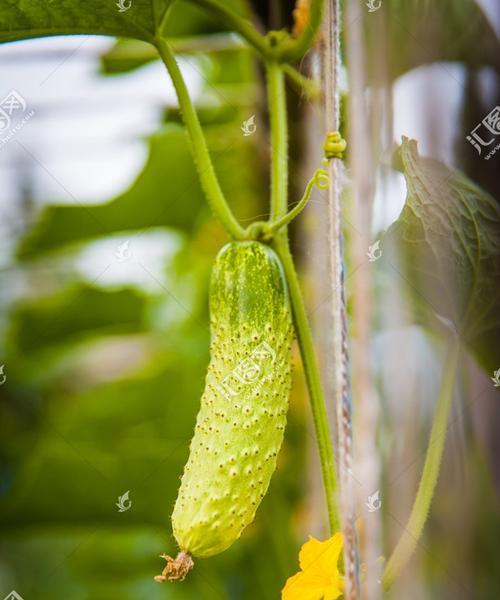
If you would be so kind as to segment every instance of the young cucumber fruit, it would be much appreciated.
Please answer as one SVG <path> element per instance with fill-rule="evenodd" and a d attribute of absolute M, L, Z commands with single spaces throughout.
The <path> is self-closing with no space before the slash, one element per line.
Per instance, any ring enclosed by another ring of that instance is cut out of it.
<path fill-rule="evenodd" d="M 176 560 L 166 556 L 167 564 L 158 581 L 182 579 L 193 564 L 191 556 L 208 557 L 222 552 L 238 539 L 244 529 L 254 518 L 255 513 L 266 492 L 276 465 L 277 455 L 283 440 L 291 381 L 291 345 L 293 328 L 286 283 L 279 259 L 271 248 L 258 242 L 234 242 L 225 246 L 216 258 L 210 284 L 211 357 L 204 391 L 187 462 L 172 517 L 173 531 L 181 551 Z"/>

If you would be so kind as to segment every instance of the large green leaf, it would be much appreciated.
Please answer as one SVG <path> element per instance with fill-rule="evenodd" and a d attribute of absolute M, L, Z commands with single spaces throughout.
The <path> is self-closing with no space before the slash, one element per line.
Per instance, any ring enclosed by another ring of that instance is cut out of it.
<path fill-rule="evenodd" d="M 99 332 L 100 335 L 105 334 L 128 333 L 144 330 L 144 321 L 145 297 L 135 288 L 125 288 L 113 290 L 107 290 L 85 284 L 78 284 L 47 297 L 19 304 L 11 316 L 11 334 L 17 351 L 24 356 L 56 344 L 73 344 L 82 337 Z"/>
<path fill-rule="evenodd" d="M 163 565 L 157 555 L 163 551 L 175 552 L 175 542 L 170 532 L 170 515 L 189 448 L 206 367 L 207 355 L 173 355 L 131 378 L 73 395 L 53 396 L 43 411 L 43 421 L 33 440 L 20 447 L 12 429 L 25 425 L 22 412 L 14 412 L 14 422 L 8 430 L 0 420 L 3 444 L 16 446 L 21 459 L 14 479 L 5 478 L 6 497 L 0 497 L 0 518 L 3 534 L 0 544 L 0 563 L 12 576 L 12 587 L 36 600 L 60 596 L 62 590 L 71 598 L 84 597 L 90 600 L 137 598 L 137 585 L 155 598 L 194 598 L 218 600 L 226 595 L 206 593 L 206 577 L 237 589 L 241 600 L 278 598 L 284 580 L 295 568 L 295 543 L 291 531 L 292 517 L 301 493 L 296 479 L 297 465 L 304 468 L 302 415 L 291 410 L 286 444 L 281 454 L 281 461 L 255 522 L 229 551 L 207 561 L 197 561 L 197 568 L 184 586 L 170 588 L 188 591 L 178 596 L 170 594 L 169 588 L 159 586 L 151 579 Z M 120 513 L 116 505 L 119 496 L 128 490 L 132 504 L 128 511 Z M 117 590 L 113 589 L 113 580 L 118 581 Z M 155 595 L 158 588 L 164 596 Z"/>
<path fill-rule="evenodd" d="M 493 198 L 461 173 L 435 160 L 418 156 L 417 142 L 404 138 L 400 149 L 404 173 L 407 183 L 407 199 L 401 215 L 388 231 L 383 246 L 392 268 L 399 271 L 412 294 L 419 319 L 435 328 L 443 318 L 451 322 L 460 337 L 470 348 L 480 363 L 490 371 L 500 364 L 500 244 L 500 208 Z"/>
<path fill-rule="evenodd" d="M 43 0 L 3 0 L 0 10 L 0 41 L 9 41 L 27 38 L 68 34 L 93 34 L 116 35 L 147 40 L 152 38 L 159 18 L 169 2 L 165 0 L 134 0 L 129 10 L 120 13 L 115 1 L 89 0 L 79 2 L 72 0 L 58 0 L 50 2 Z"/>
<path fill-rule="evenodd" d="M 96 205 L 50 205 L 44 208 L 32 227 L 20 242 L 17 252 L 21 259 L 32 259 L 43 253 L 120 231 L 143 231 L 153 227 L 168 227 L 190 232 L 196 227 L 201 211 L 205 211 L 207 205 L 192 158 L 187 136 L 183 127 L 171 122 L 150 139 L 150 154 L 143 170 L 129 189 L 110 202 Z M 260 167 L 255 145 L 249 144 L 233 120 L 221 123 L 217 121 L 205 129 L 215 166 L 222 187 L 239 217 L 247 220 L 260 208 L 258 202 L 264 197 L 262 179 L 254 176 Z M 220 119 L 227 119 L 224 111 L 217 111 Z"/>
<path fill-rule="evenodd" d="M 166 226 L 190 230 L 204 200 L 195 170 L 185 131 L 180 125 L 167 125 L 161 132 L 151 136 L 149 157 L 143 170 L 130 188 L 115 199 L 105 204 L 93 205 L 50 205 L 45 208 L 26 237 L 22 239 L 18 251 L 19 258 L 31 258 L 38 254 L 80 241 L 106 235 L 118 231 L 134 231 L 153 227 Z"/>
<path fill-rule="evenodd" d="M 372 77 L 380 76 L 380 65 L 387 69 L 391 77 L 395 78 L 414 68 L 435 62 L 461 62 L 472 67 L 490 66 L 500 68 L 500 56 L 498 39 L 493 28 L 477 2 L 472 0 L 384 0 L 379 10 L 371 13 L 367 10 L 364 15 L 367 44 L 367 59 L 372 65 Z M 443 75 L 453 76 L 443 65 Z"/>
<path fill-rule="evenodd" d="M 111 48 L 106 50 L 101 57 L 102 72 L 109 74 L 116 74 L 131 71 L 159 58 L 156 48 L 147 42 L 133 39 L 119 39 Z M 172 38 L 169 29 L 170 45 L 174 53 L 183 55 L 204 54 L 238 49 L 242 49 L 242 42 L 231 33 L 227 32 L 185 37 Z"/>
<path fill-rule="evenodd" d="M 124 0 L 123 5 L 126 10 L 119 11 L 118 0 L 86 0 L 82 2 L 78 0 L 2 0 L 0 8 L 0 42 L 5 42 L 28 38 L 72 34 L 91 34 L 119 36 L 151 41 L 167 8 L 173 4 L 167 20 L 165 33 L 169 36 L 180 36 L 195 35 L 209 31 L 225 31 L 225 27 L 221 22 L 191 3 L 168 0 Z M 234 9 L 241 12 L 245 6 L 240 0 L 231 0 Z"/>

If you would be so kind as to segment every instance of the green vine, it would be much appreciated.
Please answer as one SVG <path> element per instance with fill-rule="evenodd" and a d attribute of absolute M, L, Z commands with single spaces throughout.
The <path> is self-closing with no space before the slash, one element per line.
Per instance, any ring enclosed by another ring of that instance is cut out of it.
<path fill-rule="evenodd" d="M 308 320 L 297 274 L 289 246 L 286 227 L 275 235 L 272 245 L 281 259 L 288 284 L 297 337 L 303 362 L 312 410 L 324 484 L 330 527 L 332 534 L 340 527 L 336 500 L 337 478 L 329 425 L 311 331 Z M 288 205 L 288 130 L 284 75 L 281 67 L 275 62 L 266 63 L 268 86 L 268 108 L 270 116 L 272 149 L 271 182 L 271 227 L 286 217 Z M 314 177 L 310 186 L 316 181 Z"/>
<path fill-rule="evenodd" d="M 271 137 L 271 207 L 270 218 L 271 222 L 286 215 L 288 206 L 288 150 L 287 117 L 286 97 L 283 71 L 277 61 L 266 62 L 266 69 L 268 89 L 268 107 L 270 119 Z M 282 234 L 286 237 L 286 230 Z"/>
<path fill-rule="evenodd" d="M 264 58 L 270 58 L 275 55 L 275 50 L 268 42 L 267 38 L 259 33 L 251 22 L 238 14 L 219 0 L 190 0 L 193 4 L 206 8 L 213 15 L 218 15 L 228 27 L 228 28 L 237 33 L 253 48 Z"/>
<path fill-rule="evenodd" d="M 250 21 L 237 14 L 220 0 L 189 0 L 197 5 L 206 8 L 213 14 L 219 15 L 227 26 L 237 33 L 266 60 L 276 60 L 283 63 L 289 63 L 300 59 L 307 51 L 316 38 L 322 21 L 324 5 L 324 0 L 311 0 L 309 19 L 308 23 L 297 39 L 292 38 L 285 32 L 270 32 L 267 37 L 259 33 Z"/>
<path fill-rule="evenodd" d="M 272 244 L 282 262 L 289 289 L 297 336 L 305 372 L 313 417 L 325 491 L 330 530 L 332 534 L 340 530 L 339 514 L 336 500 L 337 478 L 330 430 L 315 352 L 314 345 L 297 274 L 291 253 L 287 241 L 277 240 Z"/>
<path fill-rule="evenodd" d="M 162 37 L 156 37 L 156 46 L 171 78 L 176 91 L 184 122 L 190 138 L 193 154 L 201 184 L 213 211 L 218 217 L 230 235 L 236 239 L 244 239 L 245 231 L 237 221 L 228 205 L 220 186 L 212 163 L 203 131 L 185 83 L 173 53 L 168 44 Z"/>
<path fill-rule="evenodd" d="M 459 352 L 459 345 L 457 340 L 453 340 L 448 350 L 435 414 L 423 470 L 416 498 L 406 527 L 384 571 L 382 581 L 384 588 L 388 589 L 394 582 L 413 553 L 422 534 L 436 486 L 443 454 L 448 418 L 452 402 Z"/>

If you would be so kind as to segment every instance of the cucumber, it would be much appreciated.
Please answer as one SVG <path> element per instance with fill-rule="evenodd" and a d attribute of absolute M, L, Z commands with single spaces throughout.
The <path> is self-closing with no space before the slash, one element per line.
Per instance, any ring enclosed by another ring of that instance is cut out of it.
<path fill-rule="evenodd" d="M 271 248 L 258 242 L 232 242 L 224 247 L 217 256 L 211 276 L 209 301 L 211 337 L 210 358 L 204 391 L 187 462 L 172 517 L 173 532 L 181 552 L 175 560 L 163 554 L 168 563 L 158 581 L 182 579 L 193 564 L 191 556 L 208 557 L 222 552 L 234 543 L 248 524 L 253 521 L 256 511 L 268 488 L 283 439 L 291 384 L 291 346 L 293 327 L 286 283 L 279 259 Z"/>

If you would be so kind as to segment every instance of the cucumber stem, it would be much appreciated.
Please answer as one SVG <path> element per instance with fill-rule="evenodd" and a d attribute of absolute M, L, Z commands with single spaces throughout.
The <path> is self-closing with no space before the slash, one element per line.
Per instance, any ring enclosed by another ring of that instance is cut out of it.
<path fill-rule="evenodd" d="M 173 53 L 169 45 L 162 37 L 158 36 L 155 40 L 155 44 L 169 74 L 176 91 L 184 122 L 190 139 L 193 156 L 202 186 L 212 210 L 222 223 L 229 234 L 236 239 L 243 239 L 245 235 L 244 230 L 236 220 L 228 204 L 220 186 L 208 149 L 204 134 L 195 109 L 192 102 L 184 80 Z"/>
<path fill-rule="evenodd" d="M 324 0 L 311 0 L 309 16 L 309 21 L 299 36 L 295 39 L 291 38 L 288 34 L 284 35 L 282 40 L 276 40 L 276 36 L 272 37 L 273 44 L 269 38 L 259 33 L 250 20 L 246 19 L 224 4 L 219 0 L 188 0 L 197 6 L 201 6 L 206 9 L 212 14 L 216 14 L 229 28 L 239 34 L 265 60 L 270 60 L 274 59 L 280 62 L 293 62 L 300 59 L 306 52 L 314 41 L 318 33 L 322 20 L 324 4 Z M 302 76 L 297 72 L 293 72 L 287 68 L 289 74 L 298 81 Z"/>
<path fill-rule="evenodd" d="M 423 470 L 416 498 L 408 522 L 400 539 L 388 562 L 383 574 L 382 583 L 385 589 L 389 588 L 394 582 L 412 555 L 422 534 L 437 483 L 445 443 L 447 424 L 452 401 L 459 351 L 459 345 L 458 340 L 454 339 L 448 349 L 434 418 Z"/>
<path fill-rule="evenodd" d="M 266 67 L 268 98 L 268 107 L 270 119 L 271 139 L 271 209 L 270 220 L 274 221 L 286 215 L 288 206 L 288 132 L 285 81 L 284 73 L 280 65 L 274 61 L 268 61 Z M 283 238 L 287 238 L 287 233 L 285 229 L 281 233 Z"/>
<path fill-rule="evenodd" d="M 212 15 L 216 14 L 232 30 L 239 34 L 252 47 L 263 57 L 270 58 L 273 54 L 273 48 L 269 45 L 266 37 L 258 32 L 251 22 L 238 14 L 219 0 L 189 0 L 197 6 L 201 6 L 208 10 Z"/>

